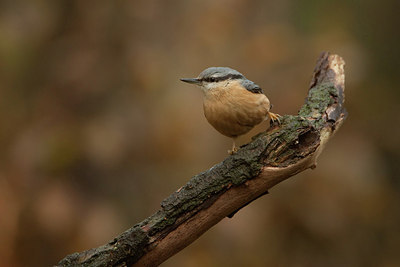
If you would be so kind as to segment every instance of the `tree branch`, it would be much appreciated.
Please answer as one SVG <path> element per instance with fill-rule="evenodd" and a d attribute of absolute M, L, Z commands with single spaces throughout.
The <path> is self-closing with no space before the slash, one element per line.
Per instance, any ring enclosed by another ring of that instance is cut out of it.
<path fill-rule="evenodd" d="M 161 203 L 161 209 L 151 216 L 134 226 L 103 246 L 67 256 L 59 262 L 57 266 L 133 266 L 155 266 L 161 263 L 190 244 L 206 231 L 225 217 L 233 214 L 252 201 L 266 193 L 268 189 L 288 178 L 302 171 L 316 166 L 316 160 L 331 136 L 336 132 L 343 122 L 347 114 L 343 106 L 344 100 L 344 60 L 338 56 L 322 53 L 316 65 L 305 104 L 301 108 L 297 116 L 287 115 L 283 116 L 280 125 L 275 125 L 266 131 L 254 137 L 252 142 L 241 147 L 238 152 L 208 170 L 193 177 L 179 190 L 173 193 Z"/>

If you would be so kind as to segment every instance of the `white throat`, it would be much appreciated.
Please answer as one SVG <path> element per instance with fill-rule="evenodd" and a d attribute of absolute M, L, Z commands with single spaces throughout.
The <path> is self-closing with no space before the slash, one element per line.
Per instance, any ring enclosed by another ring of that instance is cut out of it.
<path fill-rule="evenodd" d="M 217 88 L 226 87 L 229 85 L 230 81 L 231 80 L 223 80 L 225 81 L 215 82 L 203 82 L 202 86 L 201 84 L 201 90 L 202 88 L 203 92 Z"/>

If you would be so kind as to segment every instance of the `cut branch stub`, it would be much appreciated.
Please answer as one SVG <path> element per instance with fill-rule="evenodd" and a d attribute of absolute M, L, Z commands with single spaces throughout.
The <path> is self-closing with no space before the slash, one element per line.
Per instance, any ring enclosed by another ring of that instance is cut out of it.
<path fill-rule="evenodd" d="M 266 131 L 254 137 L 250 143 L 241 147 L 238 152 L 210 169 L 191 178 L 188 183 L 164 200 L 161 204 L 161 209 L 151 216 L 101 247 L 70 255 L 59 262 L 59 266 L 81 265 L 86 266 L 154 266 L 158 265 L 191 243 L 211 227 L 227 216 L 233 214 L 253 200 L 266 193 L 269 188 L 303 170 L 314 167 L 318 156 L 331 135 L 340 127 L 347 114 L 343 106 L 344 100 L 344 62 L 339 56 L 323 53 L 318 60 L 313 76 L 307 98 L 297 116 L 288 115 L 281 117 L 281 125 L 275 125 Z"/>

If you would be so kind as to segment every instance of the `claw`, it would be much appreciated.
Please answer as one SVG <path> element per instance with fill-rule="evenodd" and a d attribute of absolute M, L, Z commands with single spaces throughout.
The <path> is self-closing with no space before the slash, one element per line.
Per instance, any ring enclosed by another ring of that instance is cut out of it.
<path fill-rule="evenodd" d="M 279 118 L 282 116 L 280 115 L 275 113 L 269 112 L 269 115 L 273 123 L 276 121 L 278 121 L 278 124 L 282 124 L 281 123 Z"/>
<path fill-rule="evenodd" d="M 232 150 L 228 150 L 228 154 L 232 155 L 236 153 L 237 153 L 238 149 L 237 147 L 233 147 Z"/>

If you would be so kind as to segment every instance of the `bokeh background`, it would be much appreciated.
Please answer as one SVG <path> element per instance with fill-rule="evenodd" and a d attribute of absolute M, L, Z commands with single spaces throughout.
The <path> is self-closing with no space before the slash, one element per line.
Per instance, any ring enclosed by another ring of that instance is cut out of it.
<path fill-rule="evenodd" d="M 232 219 L 225 219 L 194 243 L 167 261 L 161 266 L 400 266 L 400 161 L 399 18 L 400 2 L 396 0 L 281 1 L 209 0 L 196 1 L 174 0 L 110 1 L 46 0 L 24 1 L 2 0 L 0 6 L 0 266 L 51 266 L 68 254 L 98 246 L 155 212 L 163 199 L 186 182 L 192 176 L 225 159 L 232 142 L 208 125 L 202 113 L 202 94 L 199 89 L 179 81 L 180 77 L 194 77 L 208 66 L 229 66 L 240 71 L 264 88 L 278 114 L 295 114 L 304 101 L 315 63 L 320 53 L 325 50 L 341 55 L 346 61 L 346 104 L 349 116 L 342 128 L 327 146 L 315 170 L 308 170 L 278 185 L 267 195 L 242 210 Z M 251 136 L 267 127 L 263 124 L 241 141 L 246 142 Z"/>

